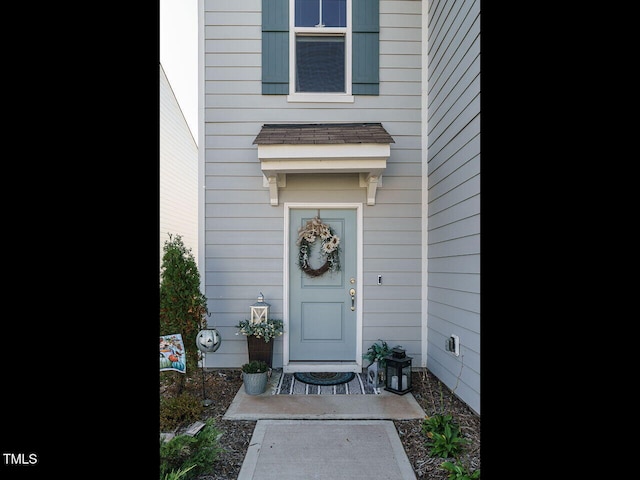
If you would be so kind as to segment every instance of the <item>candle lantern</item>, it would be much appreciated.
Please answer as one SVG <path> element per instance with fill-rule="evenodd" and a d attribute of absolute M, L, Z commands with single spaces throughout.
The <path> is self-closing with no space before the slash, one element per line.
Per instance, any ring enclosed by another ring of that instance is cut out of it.
<path fill-rule="evenodd" d="M 407 357 L 403 351 L 395 351 L 401 349 L 394 349 L 392 354 L 385 357 L 385 381 L 386 383 L 385 390 L 402 395 L 406 394 L 412 390 L 411 379 L 411 369 L 412 357 Z"/>
<path fill-rule="evenodd" d="M 270 304 L 265 302 L 261 291 L 257 299 L 257 302 L 250 306 L 250 321 L 252 324 L 259 323 L 267 322 L 268 318 L 268 313 Z"/>

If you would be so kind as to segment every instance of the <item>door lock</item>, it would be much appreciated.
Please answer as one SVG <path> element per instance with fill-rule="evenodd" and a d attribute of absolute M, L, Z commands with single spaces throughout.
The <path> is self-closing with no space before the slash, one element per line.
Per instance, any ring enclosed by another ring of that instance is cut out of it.
<path fill-rule="evenodd" d="M 355 309 L 355 297 L 356 291 L 353 287 L 349 291 L 350 296 L 351 294 L 351 302 L 352 302 L 351 306 L 351 310 L 354 311 Z"/>

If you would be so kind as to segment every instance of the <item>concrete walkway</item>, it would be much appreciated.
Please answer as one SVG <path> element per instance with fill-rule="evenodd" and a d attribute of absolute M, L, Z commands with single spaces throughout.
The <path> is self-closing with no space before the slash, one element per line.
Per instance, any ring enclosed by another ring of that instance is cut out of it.
<path fill-rule="evenodd" d="M 363 479 L 412 480 L 416 479 L 392 420 L 423 419 L 426 414 L 411 394 L 397 395 L 383 390 L 380 395 L 272 395 L 273 382 L 277 379 L 272 378 L 266 392 L 260 395 L 247 395 L 241 387 L 224 416 L 224 420 L 258 420 L 253 434 L 238 480 L 354 480 Z"/>
<path fill-rule="evenodd" d="M 392 421 L 371 420 L 365 421 L 331 420 L 258 420 L 248 450 L 237 480 L 367 480 L 376 479 L 399 480 L 417 480 Z"/>
<path fill-rule="evenodd" d="M 242 385 L 223 417 L 226 420 L 299 419 L 327 420 L 346 419 L 352 420 L 357 419 L 397 420 L 420 419 L 424 418 L 426 414 L 411 394 L 399 395 L 383 390 L 377 395 L 272 395 L 278 378 L 275 374 L 269 381 L 265 393 L 258 395 L 247 395 Z"/>

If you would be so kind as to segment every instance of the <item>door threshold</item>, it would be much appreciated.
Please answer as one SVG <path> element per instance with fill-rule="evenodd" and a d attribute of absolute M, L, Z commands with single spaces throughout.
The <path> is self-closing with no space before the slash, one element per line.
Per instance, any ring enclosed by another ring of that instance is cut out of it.
<path fill-rule="evenodd" d="M 291 362 L 287 365 L 283 366 L 283 373 L 308 372 L 347 372 L 362 373 L 362 365 L 355 362 L 309 362 L 302 361 L 300 362 Z"/>

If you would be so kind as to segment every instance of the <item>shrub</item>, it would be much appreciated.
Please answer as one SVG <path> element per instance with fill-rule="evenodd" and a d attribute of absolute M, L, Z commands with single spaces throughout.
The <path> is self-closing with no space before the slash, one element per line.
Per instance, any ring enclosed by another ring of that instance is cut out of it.
<path fill-rule="evenodd" d="M 178 435 L 168 441 L 160 438 L 160 479 L 168 478 L 182 478 L 186 480 L 194 478 L 198 475 L 211 471 L 212 466 L 218 457 L 222 450 L 219 444 L 219 437 L 222 433 L 214 426 L 214 419 L 209 418 L 200 432 L 194 436 L 184 435 Z M 170 477 L 181 472 L 182 477 Z"/>
<path fill-rule="evenodd" d="M 186 392 L 184 392 L 174 397 L 160 397 L 160 431 L 166 432 L 173 431 L 180 426 L 190 424 L 200 419 L 202 414 L 203 406 L 201 400 Z"/>
<path fill-rule="evenodd" d="M 196 370 L 200 352 L 195 347 L 197 333 L 207 324 L 204 316 L 208 313 L 206 297 L 200 292 L 200 276 L 191 249 L 186 248 L 180 235 L 173 236 L 169 234 L 169 240 L 165 241 L 161 270 L 160 297 L 160 335 L 181 334 L 186 349 L 187 371 Z"/>

